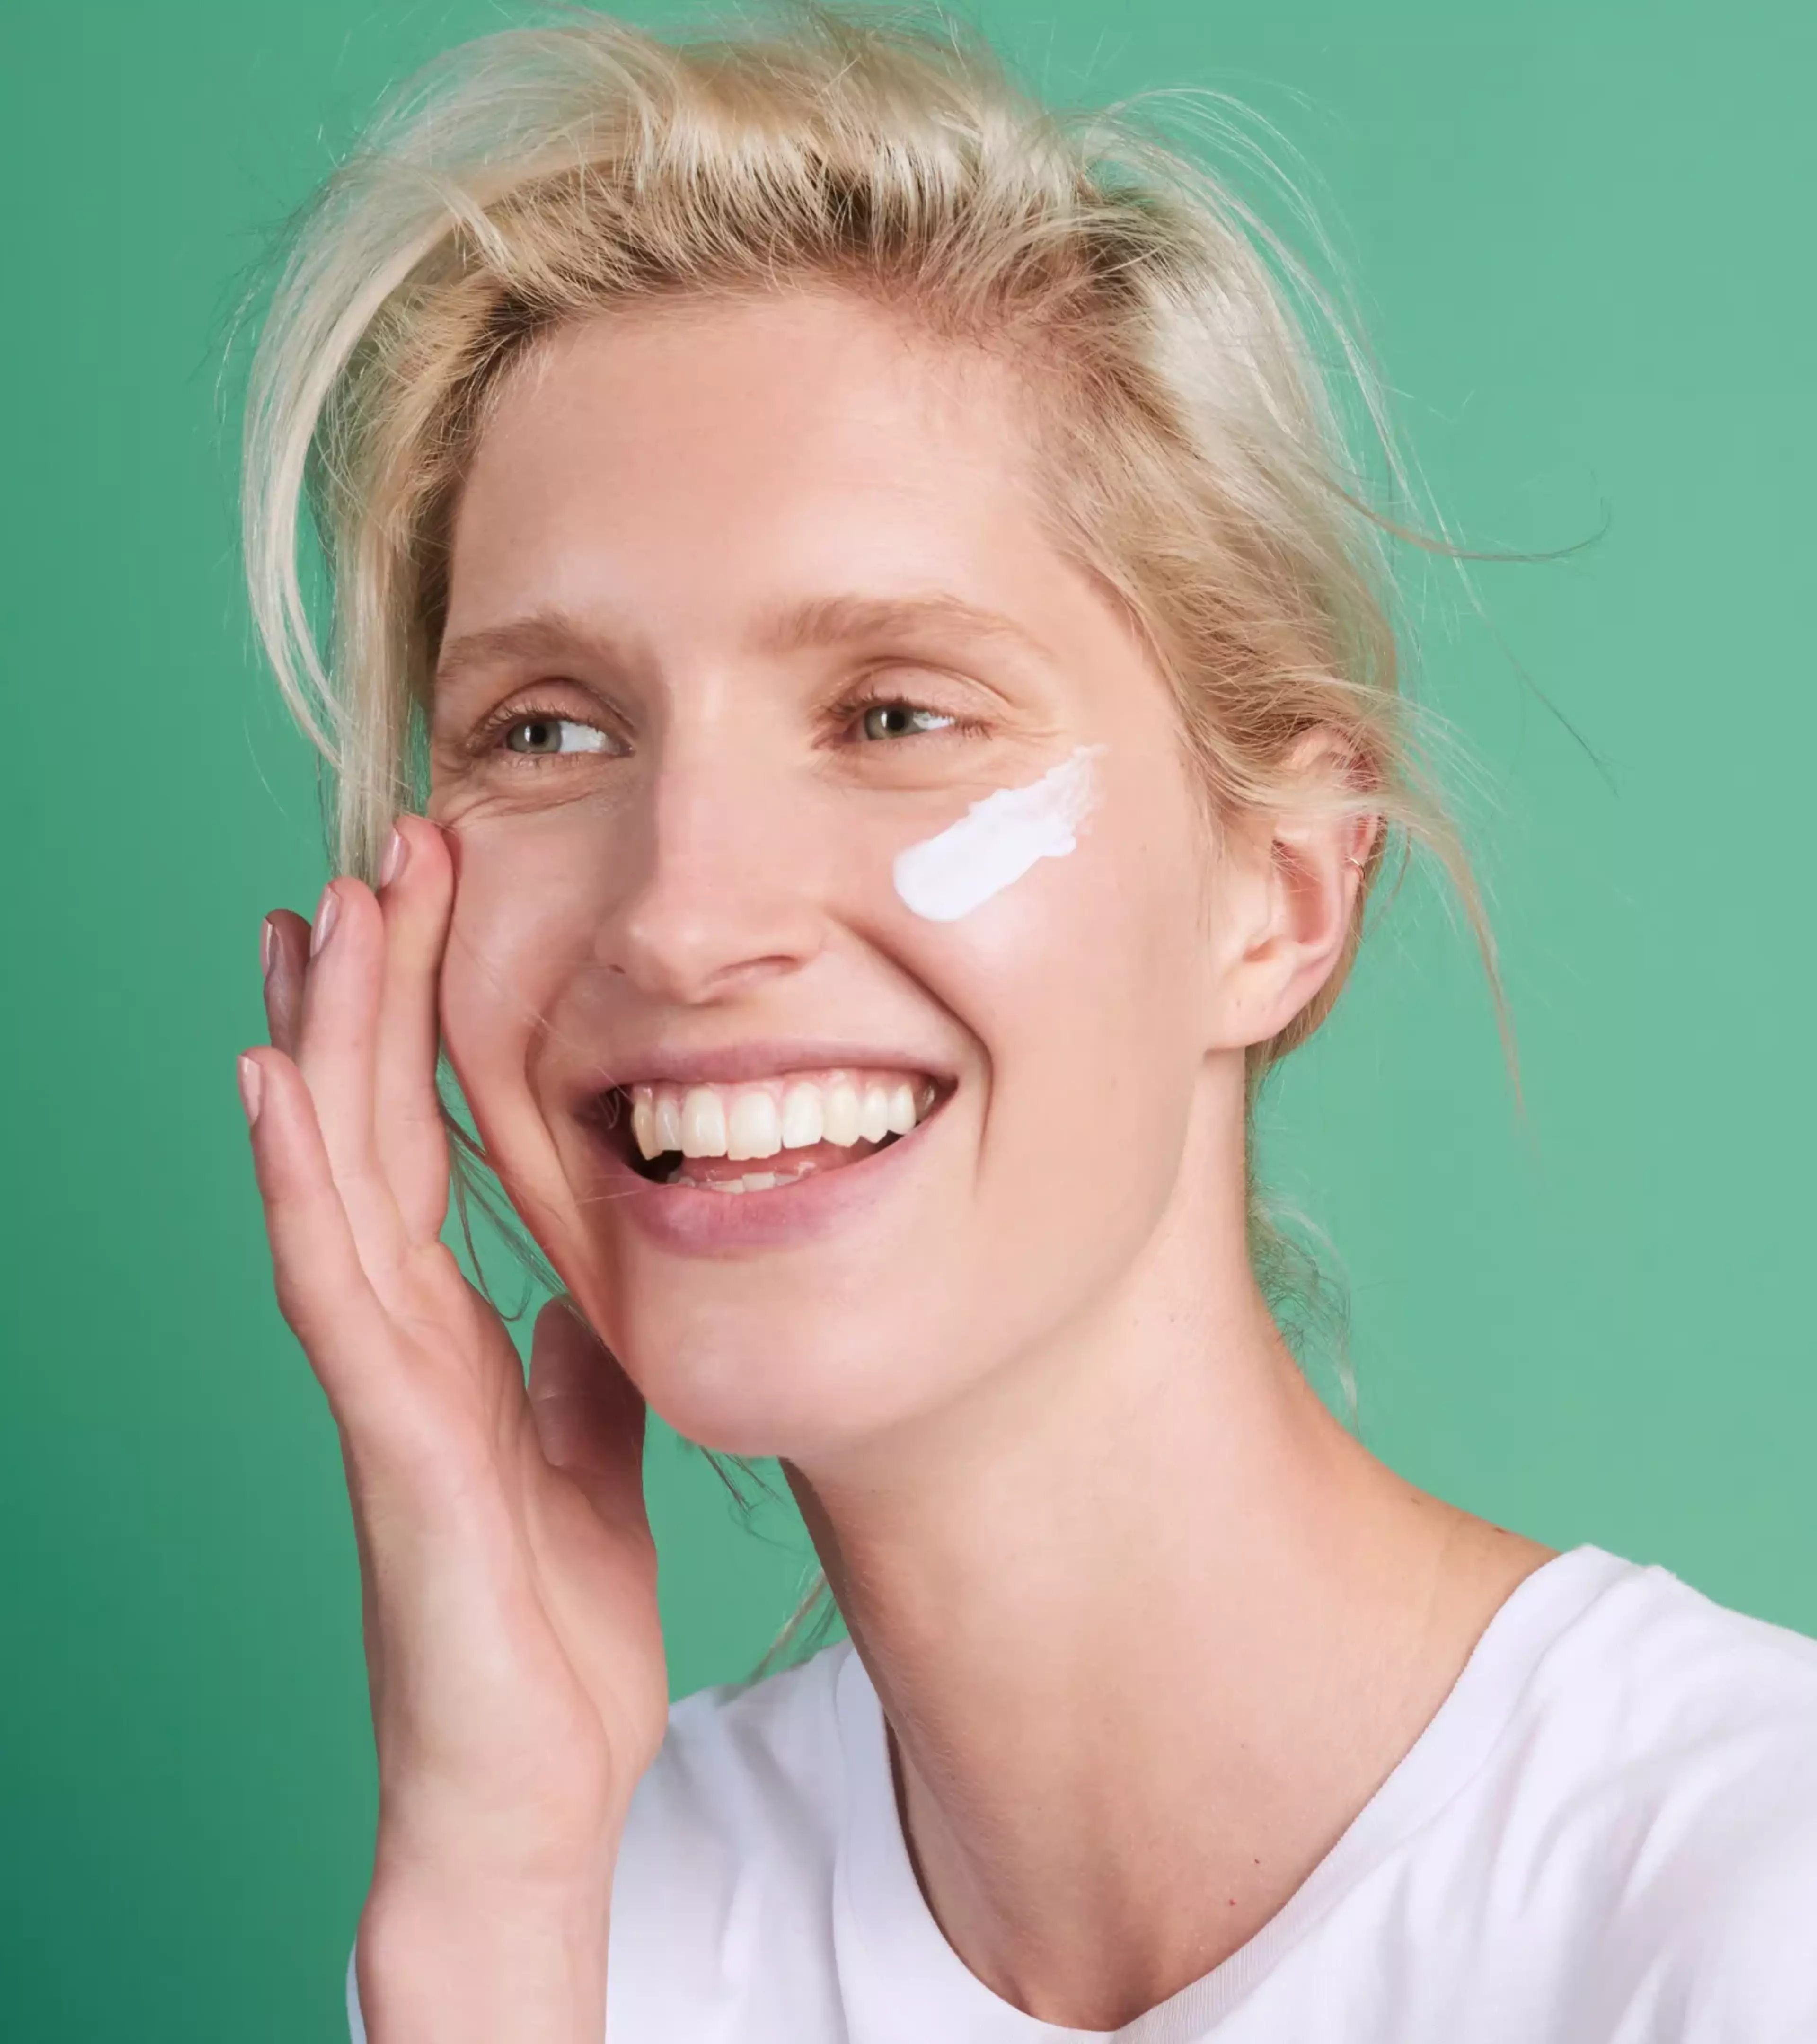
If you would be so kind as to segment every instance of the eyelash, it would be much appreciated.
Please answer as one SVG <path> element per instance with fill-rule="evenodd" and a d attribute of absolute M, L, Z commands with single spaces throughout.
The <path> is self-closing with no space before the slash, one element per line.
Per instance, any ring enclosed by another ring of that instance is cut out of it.
<path fill-rule="evenodd" d="M 855 694 L 838 703 L 832 711 L 843 730 L 848 730 L 870 709 L 889 707 L 922 711 L 948 720 L 941 729 L 928 732 L 905 734 L 885 741 L 862 741 L 870 743 L 902 744 L 905 738 L 941 739 L 983 736 L 989 728 L 982 720 L 916 699 L 912 695 L 881 686 Z"/>
<path fill-rule="evenodd" d="M 917 701 L 908 695 L 882 687 L 851 695 L 834 705 L 832 713 L 843 731 L 847 731 L 870 709 L 892 706 L 920 710 L 950 720 L 939 731 L 902 734 L 889 740 L 859 742 L 899 745 L 911 738 L 935 739 L 984 736 L 989 728 L 984 721 Z M 473 735 L 471 750 L 476 755 L 505 753 L 503 739 L 508 732 L 523 724 L 538 721 L 581 723 L 592 722 L 552 703 L 532 700 L 505 705 L 483 720 Z M 544 760 L 559 755 L 526 754 L 509 755 L 530 760 Z M 593 728 L 607 729 L 603 722 Z M 581 753 L 578 757 L 601 757 Z"/>
<path fill-rule="evenodd" d="M 501 755 L 535 762 L 560 755 L 510 755 L 502 742 L 507 733 L 524 724 L 538 722 L 582 724 L 613 735 L 606 721 L 574 715 L 571 709 L 533 699 L 509 703 L 490 713 L 474 730 L 468 747 L 474 755 Z M 579 757 L 613 756 L 582 754 Z"/>

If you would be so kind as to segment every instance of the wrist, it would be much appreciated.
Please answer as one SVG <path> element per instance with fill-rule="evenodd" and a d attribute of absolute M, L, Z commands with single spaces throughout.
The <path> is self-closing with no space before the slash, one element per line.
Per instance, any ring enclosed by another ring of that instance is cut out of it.
<path fill-rule="evenodd" d="M 360 1917 L 356 1949 L 356 1984 L 369 2044 L 597 2044 L 604 2033 L 611 1876 L 563 1886 L 388 1876 L 375 1882 Z"/>

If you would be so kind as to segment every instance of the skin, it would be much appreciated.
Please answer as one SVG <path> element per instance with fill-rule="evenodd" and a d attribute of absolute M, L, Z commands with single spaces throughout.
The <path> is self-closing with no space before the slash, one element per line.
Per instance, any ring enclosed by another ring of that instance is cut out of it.
<path fill-rule="evenodd" d="M 280 1296 L 336 1411 L 361 1539 L 381 1785 L 378 1855 L 361 1934 L 361 1992 L 372 2037 L 597 2038 L 610 1881 L 624 1805 L 662 1735 L 664 1683 L 637 1461 L 643 1401 L 704 1445 L 782 1458 L 890 1724 L 905 1831 L 929 1906 L 958 1955 L 994 1992 L 1044 2019 L 1089 2031 L 1124 2024 L 1224 1959 L 1281 1907 L 1419 1735 L 1500 1603 L 1549 1552 L 1413 1490 L 1343 1431 L 1306 1386 L 1259 1298 L 1243 1250 L 1243 1061 L 1321 988 L 1343 952 L 1370 827 L 1320 813 L 1317 736 L 1302 751 L 1305 808 L 1236 820 L 1212 843 L 1162 679 L 1117 605 L 1050 536 L 1020 389 L 1001 362 L 934 343 L 857 302 L 801 293 L 570 328 L 504 392 L 461 495 L 434 723 L 431 816 L 401 821 L 386 884 L 332 883 L 330 936 L 309 959 L 302 919 L 274 916 L 267 946 L 273 1043 L 245 1061 Z M 816 1204 L 626 1185 L 591 1118 L 602 1087 L 742 1055 L 761 1071 L 841 1062 L 911 1067 L 939 1082 L 938 1112 Z M 995 788 L 1028 784 L 1080 745 L 1100 746 L 1100 801 L 1079 843 L 956 924 L 923 922 L 895 897 L 891 862 Z M 526 1393 L 505 1335 L 439 1245 L 447 1167 L 429 1079 L 438 1028 L 510 1197 L 585 1315 L 544 1314 Z M 526 757 L 501 736 L 527 716 L 606 735 L 605 750 Z M 878 737 L 866 707 L 893 703 L 916 728 Z M 663 1220 L 677 1200 L 709 1204 L 698 1227 Z"/>

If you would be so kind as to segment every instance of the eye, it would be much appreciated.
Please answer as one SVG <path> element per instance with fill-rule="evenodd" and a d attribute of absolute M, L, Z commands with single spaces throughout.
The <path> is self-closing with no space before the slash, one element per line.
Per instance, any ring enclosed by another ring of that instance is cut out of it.
<path fill-rule="evenodd" d="M 617 749 L 606 732 L 595 726 L 576 720 L 548 715 L 532 715 L 519 718 L 506 726 L 502 734 L 505 749 L 521 755 L 542 755 L 611 751 Z"/>
<path fill-rule="evenodd" d="M 866 740 L 878 740 L 920 734 L 952 728 L 958 720 L 952 717 L 905 702 L 876 702 L 863 710 L 859 720 L 859 728 Z"/>

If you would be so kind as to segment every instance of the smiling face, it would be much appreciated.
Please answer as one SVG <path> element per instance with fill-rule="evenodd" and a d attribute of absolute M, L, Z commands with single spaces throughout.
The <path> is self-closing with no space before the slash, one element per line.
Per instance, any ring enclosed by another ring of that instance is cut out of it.
<path fill-rule="evenodd" d="M 705 1445 L 805 1462 L 913 1421 L 1041 1354 L 1120 1295 L 1191 1185 L 1195 1124 L 1240 1123 L 1241 1045 L 1221 1047 L 1207 837 L 1166 686 L 1115 604 L 1047 536 L 1035 497 L 1017 386 L 997 363 L 930 342 L 858 302 L 808 294 L 578 325 L 560 334 L 501 394 L 460 498 L 433 715 L 433 814 L 454 840 L 459 881 L 443 989 L 445 1041 L 490 1154 L 528 1226 L 655 1409 Z M 1016 878 L 946 920 L 916 912 L 894 884 L 898 858 L 992 797 L 1085 762 L 1091 813 Z"/>

